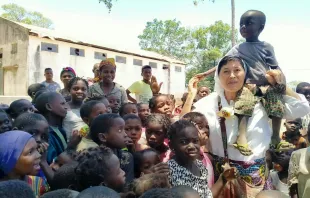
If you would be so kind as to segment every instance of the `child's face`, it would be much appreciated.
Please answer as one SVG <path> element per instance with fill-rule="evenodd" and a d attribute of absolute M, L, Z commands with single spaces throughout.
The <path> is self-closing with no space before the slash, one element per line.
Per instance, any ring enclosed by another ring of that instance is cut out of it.
<path fill-rule="evenodd" d="M 51 70 L 46 70 L 44 74 L 44 75 L 47 81 L 48 80 L 52 80 L 53 78 L 53 71 Z"/>
<path fill-rule="evenodd" d="M 310 87 L 309 86 L 305 86 L 307 87 L 304 87 L 301 89 L 300 94 L 303 94 L 305 96 L 309 103 L 310 103 Z"/>
<path fill-rule="evenodd" d="M 108 113 L 106 106 L 102 103 L 99 103 L 94 106 L 93 107 L 90 115 L 88 121 L 89 122 L 85 124 L 88 124 L 90 126 L 93 120 L 98 116 L 102 114 Z"/>
<path fill-rule="evenodd" d="M 60 154 L 55 161 L 56 162 L 54 162 L 50 165 L 53 170 L 56 171 L 62 166 L 65 164 L 71 163 L 73 161 L 72 157 L 65 152 L 64 152 Z"/>
<path fill-rule="evenodd" d="M 59 94 L 56 96 L 55 96 L 54 100 L 49 103 L 50 105 L 51 110 L 50 111 L 54 114 L 60 117 L 64 118 L 66 116 L 67 112 L 67 107 L 68 109 L 65 99 Z"/>
<path fill-rule="evenodd" d="M 12 124 L 6 113 L 0 112 L 0 133 L 5 133 L 3 132 L 11 131 L 12 129 Z"/>
<path fill-rule="evenodd" d="M 104 97 L 105 98 L 103 98 L 99 101 L 102 102 L 105 106 L 107 109 L 107 113 L 112 113 L 111 105 L 110 104 L 108 99 Z"/>
<path fill-rule="evenodd" d="M 120 162 L 117 156 L 113 154 L 107 162 L 105 162 L 107 167 L 108 173 L 108 174 L 103 177 L 105 177 L 104 182 L 105 186 L 106 186 L 114 190 L 119 192 L 122 191 L 123 188 L 125 184 L 125 178 L 126 180 L 125 173 L 120 167 Z"/>
<path fill-rule="evenodd" d="M 208 123 L 205 117 L 204 116 L 202 117 L 197 117 L 192 121 L 194 122 L 197 129 L 199 133 L 199 138 L 201 143 L 204 142 L 205 144 L 205 139 L 208 139 L 209 135 L 209 128 Z"/>
<path fill-rule="evenodd" d="M 34 138 L 31 138 L 26 145 L 23 150 L 15 166 L 14 170 L 15 174 L 22 176 L 29 175 L 31 175 L 36 176 L 40 169 L 40 164 L 39 166 L 41 156 L 37 150 L 38 145 L 37 144 Z"/>
<path fill-rule="evenodd" d="M 127 135 L 125 132 L 125 123 L 123 119 L 121 118 L 117 118 L 113 120 L 113 125 L 110 129 L 110 131 L 106 134 L 105 139 L 106 137 L 106 143 L 108 147 L 112 148 L 121 149 L 126 148 Z"/>
<path fill-rule="evenodd" d="M 171 98 L 165 95 L 162 95 L 157 97 L 155 102 L 156 102 L 155 108 L 154 109 L 154 113 L 167 114 L 165 115 L 172 116 L 173 108 L 174 110 L 173 102 Z"/>
<path fill-rule="evenodd" d="M 125 106 L 124 111 L 124 116 L 128 114 L 133 114 L 138 116 L 138 111 L 136 105 L 132 104 L 129 104 Z"/>
<path fill-rule="evenodd" d="M 142 158 L 141 169 L 140 168 L 141 172 L 142 173 L 146 174 L 153 173 L 150 170 L 153 166 L 159 163 L 160 163 L 160 159 L 157 153 L 152 151 L 148 152 L 145 152 L 142 157 L 144 158 Z"/>
<path fill-rule="evenodd" d="M 246 41 L 253 41 L 257 40 L 259 35 L 262 31 L 264 27 L 264 24 L 262 24 L 260 18 L 256 12 L 250 11 L 243 14 L 240 20 L 240 33 L 242 37 L 246 39 Z"/>
<path fill-rule="evenodd" d="M 75 84 L 71 87 L 70 92 L 72 100 L 73 101 L 78 101 L 82 102 L 86 97 L 87 93 L 88 90 L 86 85 L 84 81 L 79 80 L 79 81 L 75 82 L 77 83 Z"/>
<path fill-rule="evenodd" d="M 175 154 L 179 159 L 185 160 L 189 160 L 193 161 L 197 159 L 199 154 L 200 145 L 199 143 L 198 130 L 194 127 L 186 127 L 186 128 L 182 130 L 177 133 L 175 138 L 171 141 L 170 145 L 173 150 L 174 148 Z"/>
<path fill-rule="evenodd" d="M 120 104 L 121 103 L 120 100 L 121 99 L 119 99 L 114 95 L 110 95 L 108 98 L 108 100 L 110 104 L 111 110 L 112 108 L 112 113 L 117 113 L 119 112 Z"/>
<path fill-rule="evenodd" d="M 209 95 L 209 89 L 206 87 L 201 87 L 199 90 L 198 94 L 200 97 L 201 98 L 205 97 L 205 96 Z"/>
<path fill-rule="evenodd" d="M 66 86 L 67 88 L 68 83 L 73 77 L 72 73 L 70 72 L 64 72 L 61 77 L 61 81 L 63 82 L 65 88 Z"/>
<path fill-rule="evenodd" d="M 148 104 L 142 104 L 142 106 L 141 104 L 138 112 L 138 116 L 139 116 L 141 120 L 145 120 L 148 115 L 149 117 L 150 113 L 150 109 Z"/>
<path fill-rule="evenodd" d="M 33 113 L 34 111 L 34 107 L 31 103 L 31 102 L 27 100 L 24 100 L 19 103 L 20 105 L 16 108 L 14 110 L 14 117 L 18 117 L 20 114 L 28 112 L 26 113 Z"/>
<path fill-rule="evenodd" d="M 287 132 L 296 132 L 294 131 L 298 132 L 301 127 L 301 125 L 297 122 L 296 122 L 293 120 L 288 120 L 290 121 L 286 121 L 285 124 L 285 125 Z"/>
<path fill-rule="evenodd" d="M 142 75 L 144 80 L 149 81 L 151 80 L 152 74 L 152 70 L 148 68 L 144 69 L 143 68 Z"/>
<path fill-rule="evenodd" d="M 164 128 L 163 124 L 161 124 L 154 122 L 148 122 L 146 126 L 146 139 L 149 146 L 155 149 L 159 146 L 161 146 L 164 142 L 164 138 L 165 140 L 166 133 L 163 128 Z"/>
<path fill-rule="evenodd" d="M 105 82 L 109 82 L 107 83 L 113 82 L 114 78 L 115 78 L 116 68 L 112 66 L 108 65 L 110 66 L 104 66 L 101 70 L 100 75 L 101 73 L 102 81 Z"/>
<path fill-rule="evenodd" d="M 29 133 L 32 134 L 34 138 L 38 144 L 43 143 L 48 143 L 48 128 L 49 126 L 47 122 L 43 120 L 40 120 L 39 122 L 38 120 L 34 126 L 27 126 L 21 130 L 26 131 Z"/>
<path fill-rule="evenodd" d="M 127 121 L 126 119 L 125 126 L 125 131 L 129 137 L 135 144 L 138 142 L 141 137 L 142 129 L 142 125 L 140 120 L 136 119 L 128 119 Z"/>

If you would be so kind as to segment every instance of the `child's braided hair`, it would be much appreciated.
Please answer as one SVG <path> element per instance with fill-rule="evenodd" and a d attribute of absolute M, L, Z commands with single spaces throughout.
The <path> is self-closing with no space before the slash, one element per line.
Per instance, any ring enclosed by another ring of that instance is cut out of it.
<path fill-rule="evenodd" d="M 155 114 L 152 114 L 146 117 L 146 119 L 145 123 L 147 127 L 148 123 L 155 122 L 163 125 L 164 128 L 163 129 L 166 135 L 167 133 L 168 132 L 170 128 L 171 122 L 168 116 L 167 116 L 163 114 L 153 113 Z"/>

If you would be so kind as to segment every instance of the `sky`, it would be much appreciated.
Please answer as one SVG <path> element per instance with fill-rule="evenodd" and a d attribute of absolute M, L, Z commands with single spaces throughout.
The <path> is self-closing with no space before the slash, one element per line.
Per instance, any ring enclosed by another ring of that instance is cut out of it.
<path fill-rule="evenodd" d="M 64 32 L 74 38 L 85 39 L 89 41 L 104 43 L 109 47 L 133 49 L 139 49 L 139 39 L 136 37 L 141 34 L 147 22 L 156 18 L 163 20 L 175 19 L 180 20 L 183 26 L 192 28 L 211 25 L 216 21 L 221 20 L 231 25 L 231 13 L 230 0 L 217 0 L 213 3 L 207 0 L 195 6 L 192 0 L 117 0 L 114 4 L 110 13 L 103 3 L 101 3 L 97 0 L 0 0 L 0 5 L 11 3 L 15 3 L 29 10 L 38 11 L 42 13 L 53 21 L 55 30 Z M 250 9 L 262 10 L 267 15 L 267 20 L 265 28 L 259 39 L 270 43 L 274 46 L 279 65 L 285 73 L 288 82 L 293 81 L 306 81 L 310 82 L 310 66 L 309 61 L 304 58 L 309 56 L 310 36 L 310 0 L 235 0 L 236 8 L 236 27 L 238 27 L 240 16 L 246 11 Z"/>

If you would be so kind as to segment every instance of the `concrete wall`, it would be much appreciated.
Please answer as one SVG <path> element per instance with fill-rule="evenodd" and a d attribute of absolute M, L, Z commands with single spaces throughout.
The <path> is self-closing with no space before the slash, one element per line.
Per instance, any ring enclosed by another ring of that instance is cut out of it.
<path fill-rule="evenodd" d="M 11 96 L 27 95 L 28 79 L 27 56 L 28 44 L 29 40 L 28 31 L 24 28 L 16 24 L 1 18 L 0 19 L 0 49 L 2 48 L 3 53 L 2 56 L 2 67 L 0 67 L 0 95 Z"/>
<path fill-rule="evenodd" d="M 106 53 L 108 58 L 115 58 L 115 56 L 122 56 L 127 58 L 126 64 L 118 63 L 116 62 L 117 66 L 117 70 L 115 82 L 119 83 L 127 88 L 134 82 L 141 79 L 141 66 L 133 65 L 133 58 L 138 59 L 143 61 L 143 65 L 149 64 L 149 62 L 156 62 L 158 67 L 157 69 L 153 68 L 153 73 L 157 78 L 159 82 L 163 82 L 162 93 L 168 93 L 168 70 L 163 70 L 163 64 L 168 64 L 170 63 L 145 58 L 137 57 L 131 55 L 123 54 L 91 47 L 43 38 L 31 36 L 29 38 L 28 62 L 29 70 L 29 84 L 40 82 L 44 81 L 44 68 L 49 67 L 53 68 L 54 72 L 54 80 L 61 84 L 59 75 L 63 67 L 70 66 L 75 70 L 78 76 L 87 77 L 93 77 L 92 68 L 94 64 L 100 62 L 100 60 L 94 58 L 94 52 Z M 178 96 L 184 92 L 185 82 L 185 69 L 183 65 L 178 65 L 182 67 L 182 72 L 175 72 L 175 65 L 171 64 L 171 93 L 175 94 Z M 41 42 L 56 44 L 58 45 L 58 53 L 53 52 L 41 51 Z M 85 56 L 83 57 L 70 55 L 70 47 L 85 49 Z"/>

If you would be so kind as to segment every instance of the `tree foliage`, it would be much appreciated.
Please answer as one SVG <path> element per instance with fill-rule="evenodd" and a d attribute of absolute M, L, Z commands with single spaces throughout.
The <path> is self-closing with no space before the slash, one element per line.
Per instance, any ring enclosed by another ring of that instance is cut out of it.
<path fill-rule="evenodd" d="M 101 2 L 105 4 L 109 11 L 110 12 L 112 8 L 113 4 L 114 1 L 117 1 L 115 0 L 99 0 L 99 3 L 101 3 Z"/>
<path fill-rule="evenodd" d="M 177 58 L 187 63 L 188 67 L 187 66 L 186 83 L 194 75 L 205 71 L 217 65 L 219 60 L 230 48 L 231 29 L 229 25 L 221 21 L 217 21 L 213 24 L 207 27 L 202 26 L 194 29 L 189 29 L 182 26 L 181 22 L 175 20 L 168 20 L 164 21 L 155 19 L 151 22 L 148 22 L 142 34 L 137 37 L 140 39 L 140 47 L 145 50 L 154 51 L 164 55 Z M 212 89 L 214 84 L 213 76 L 202 81 L 199 85 L 206 85 Z"/>
<path fill-rule="evenodd" d="M 46 28 L 51 28 L 52 24 L 53 24 L 51 20 L 48 18 L 44 17 L 42 13 L 35 11 L 28 11 L 24 8 L 13 3 L 9 4 L 6 4 L 1 6 L 1 7 L 4 11 L 4 12 L 1 16 L 1 17 L 14 21 L 24 23 L 41 27 Z"/>

